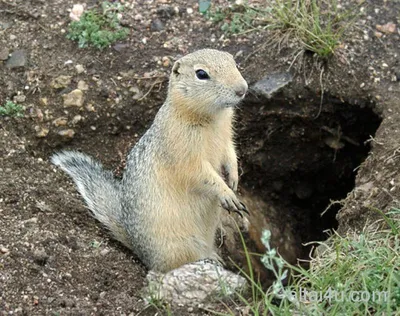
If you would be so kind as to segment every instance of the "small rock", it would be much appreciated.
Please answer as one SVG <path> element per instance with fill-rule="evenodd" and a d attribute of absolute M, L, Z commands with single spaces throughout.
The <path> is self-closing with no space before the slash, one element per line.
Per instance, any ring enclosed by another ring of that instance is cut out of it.
<path fill-rule="evenodd" d="M 12 25 L 12 23 L 6 22 L 4 22 L 0 21 L 0 31 L 3 31 L 11 27 Z"/>
<path fill-rule="evenodd" d="M 86 109 L 87 111 L 91 112 L 95 112 L 96 111 L 93 105 L 94 104 L 87 104 Z"/>
<path fill-rule="evenodd" d="M 50 84 L 51 87 L 55 89 L 59 89 L 64 88 L 70 85 L 71 83 L 72 76 L 62 75 L 58 77 L 52 80 L 52 81 Z"/>
<path fill-rule="evenodd" d="M 163 67 L 167 67 L 166 68 L 170 66 L 171 62 L 170 58 L 166 56 L 162 57 L 162 63 Z"/>
<path fill-rule="evenodd" d="M 129 46 L 128 44 L 118 43 L 114 45 L 113 48 L 118 52 L 120 52 L 128 48 Z"/>
<path fill-rule="evenodd" d="M 26 98 L 26 96 L 22 94 L 19 94 L 13 97 L 13 102 L 17 103 L 21 103 L 25 102 Z"/>
<path fill-rule="evenodd" d="M 80 4 L 74 4 L 69 16 L 71 20 L 75 21 L 79 21 L 81 16 L 83 13 L 85 8 L 84 5 Z"/>
<path fill-rule="evenodd" d="M 77 85 L 77 88 L 80 90 L 87 91 L 89 88 L 88 84 L 85 81 L 81 80 L 80 80 Z"/>
<path fill-rule="evenodd" d="M 193 11 L 193 9 L 189 7 L 189 8 L 186 9 L 186 10 L 189 15 L 193 14 L 194 9 Z"/>
<path fill-rule="evenodd" d="M 12 69 L 16 68 L 25 67 L 27 62 L 27 58 L 26 53 L 24 50 L 17 50 L 13 52 L 9 58 L 6 63 L 6 67 Z"/>
<path fill-rule="evenodd" d="M 75 125 L 83 119 L 84 118 L 80 115 L 76 115 L 76 117 L 75 115 L 71 122 L 74 126 Z"/>
<path fill-rule="evenodd" d="M 67 298 L 63 299 L 60 303 L 60 306 L 63 307 L 71 308 L 76 306 L 76 304 L 74 300 L 72 299 Z"/>
<path fill-rule="evenodd" d="M 110 252 L 110 250 L 105 248 L 106 249 L 102 249 L 100 252 L 100 255 L 105 256 Z"/>
<path fill-rule="evenodd" d="M 75 68 L 78 74 L 80 74 L 84 72 L 85 70 L 83 66 L 79 64 L 75 66 Z"/>
<path fill-rule="evenodd" d="M 376 25 L 376 29 L 381 32 L 387 34 L 395 33 L 396 31 L 396 24 L 390 22 L 383 25 Z"/>
<path fill-rule="evenodd" d="M 8 48 L 4 47 L 5 48 L 0 49 L 0 60 L 3 61 L 7 60 L 9 56 L 10 52 Z"/>
<path fill-rule="evenodd" d="M 397 81 L 400 81 L 400 69 L 399 69 L 395 71 L 395 76 Z"/>
<path fill-rule="evenodd" d="M 134 20 L 137 21 L 141 21 L 143 18 L 144 17 L 140 14 L 136 14 L 134 17 Z"/>
<path fill-rule="evenodd" d="M 151 31 L 155 32 L 164 30 L 165 27 L 163 23 L 160 19 L 156 19 L 151 22 L 151 26 L 150 27 Z"/>
<path fill-rule="evenodd" d="M 17 39 L 17 36 L 12 34 L 9 36 L 10 41 L 13 41 Z"/>
<path fill-rule="evenodd" d="M 169 19 L 174 16 L 177 12 L 174 7 L 170 6 L 164 6 L 158 9 L 157 10 L 157 15 L 164 19 Z M 179 13 L 179 8 L 178 11 Z"/>
<path fill-rule="evenodd" d="M 377 31 L 373 34 L 378 38 L 381 38 L 383 35 L 383 33 Z"/>
<path fill-rule="evenodd" d="M 148 285 L 144 292 L 146 302 L 154 296 L 173 305 L 180 306 L 184 305 L 188 306 L 195 306 L 206 303 L 209 301 L 213 301 L 218 298 L 233 296 L 234 294 L 247 288 L 247 284 L 246 279 L 232 272 L 225 269 L 217 263 L 206 259 L 184 265 L 176 269 L 163 274 L 155 271 L 150 271 L 146 277 Z"/>
<path fill-rule="evenodd" d="M 70 139 L 74 137 L 75 133 L 76 132 L 72 129 L 65 129 L 67 130 L 62 130 L 58 132 L 58 136 L 59 135 L 67 139 Z"/>
<path fill-rule="evenodd" d="M 51 123 L 55 126 L 58 127 L 62 126 L 66 126 L 68 122 L 67 118 L 63 117 L 60 117 L 56 119 Z"/>
<path fill-rule="evenodd" d="M 36 136 L 40 138 L 43 138 L 47 136 L 49 132 L 49 129 L 45 127 L 35 126 Z"/>
<path fill-rule="evenodd" d="M 48 104 L 48 99 L 45 97 L 40 99 L 40 104 L 44 106 L 47 106 Z"/>
<path fill-rule="evenodd" d="M 9 249 L 5 247 L 0 247 L 0 252 L 3 254 L 5 254 L 9 252 Z"/>
<path fill-rule="evenodd" d="M 271 98 L 271 96 L 282 88 L 287 85 L 293 80 L 293 76 L 288 72 L 284 72 L 286 73 L 277 73 L 269 75 L 260 80 L 253 85 L 252 88 L 257 94 L 262 95 L 268 98 Z"/>
<path fill-rule="evenodd" d="M 139 88 L 136 86 L 134 86 L 129 89 L 129 91 L 134 94 L 133 95 L 132 99 L 135 100 L 136 100 L 140 99 L 143 95 Z"/>
<path fill-rule="evenodd" d="M 33 217 L 27 220 L 23 221 L 23 224 L 29 226 L 33 224 L 37 224 L 38 223 L 38 219 L 37 217 Z"/>
<path fill-rule="evenodd" d="M 35 249 L 33 253 L 33 259 L 35 262 L 36 263 L 42 266 L 44 266 L 46 263 L 49 257 L 49 255 L 45 252 L 46 251 L 42 248 L 38 249 Z"/>
<path fill-rule="evenodd" d="M 64 106 L 67 107 L 73 106 L 82 107 L 84 102 L 84 98 L 82 90 L 78 89 L 75 89 L 69 93 L 63 95 L 64 102 Z"/>

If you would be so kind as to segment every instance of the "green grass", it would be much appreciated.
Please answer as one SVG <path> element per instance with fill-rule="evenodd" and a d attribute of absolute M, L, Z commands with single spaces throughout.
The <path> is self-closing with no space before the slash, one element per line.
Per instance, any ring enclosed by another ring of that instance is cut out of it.
<path fill-rule="evenodd" d="M 101 9 L 93 9 L 85 11 L 82 15 L 79 21 L 74 21 L 70 23 L 68 31 L 67 38 L 78 42 L 79 47 L 93 46 L 99 49 L 107 47 L 116 41 L 125 39 L 129 35 L 129 30 L 121 26 L 119 22 L 118 15 L 123 10 L 123 6 L 118 3 L 110 3 L 106 1 L 102 3 Z"/>
<path fill-rule="evenodd" d="M 270 231 L 265 231 L 262 240 L 267 250 L 261 260 L 267 269 L 271 270 L 276 276 L 276 280 L 267 292 L 263 291 L 251 274 L 247 275 L 252 288 L 252 294 L 250 299 L 239 296 L 242 302 L 250 308 L 252 315 L 386 315 L 400 314 L 400 238 L 399 234 L 400 222 L 400 209 L 393 208 L 383 219 L 390 229 L 386 230 L 373 230 L 366 228 L 359 234 L 354 233 L 344 237 L 334 234 L 326 244 L 321 243 L 324 250 L 316 257 L 311 260 L 309 270 L 288 264 L 270 246 Z M 289 273 L 294 281 L 288 286 L 284 286 L 283 280 Z"/>
<path fill-rule="evenodd" d="M 257 6 L 253 6 L 246 3 L 239 5 L 234 4 L 224 7 L 211 8 L 205 12 L 205 15 L 213 21 L 221 24 L 221 28 L 227 35 L 236 34 L 242 34 L 257 30 L 273 30 L 288 33 L 293 38 L 297 39 L 301 44 L 304 49 L 315 53 L 319 56 L 324 58 L 333 54 L 336 48 L 340 45 L 346 31 L 353 23 L 356 16 L 354 11 L 357 5 L 351 10 L 339 10 L 337 6 L 336 0 L 273 0 L 269 1 L 265 0 Z"/>
<path fill-rule="evenodd" d="M 0 106 L 0 116 L 18 117 L 22 117 L 23 115 L 23 111 L 24 111 L 23 107 L 11 101 L 6 101 L 6 103 L 2 106 Z"/>

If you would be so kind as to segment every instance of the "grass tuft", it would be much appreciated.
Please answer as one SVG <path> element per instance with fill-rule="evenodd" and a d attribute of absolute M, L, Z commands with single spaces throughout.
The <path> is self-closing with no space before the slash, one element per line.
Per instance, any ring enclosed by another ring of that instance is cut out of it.
<path fill-rule="evenodd" d="M 2 106 L 0 106 L 0 116 L 18 117 L 22 117 L 23 115 L 23 107 L 11 101 L 6 101 L 6 103 Z"/>
<path fill-rule="evenodd" d="M 254 315 L 380 315 L 400 315 L 400 236 L 398 232 L 400 228 L 400 209 L 394 208 L 389 212 L 385 214 L 384 221 L 390 226 L 390 230 L 380 231 L 366 227 L 362 233 L 352 233 L 345 237 L 333 234 L 327 243 L 319 243 L 319 255 L 310 261 L 310 269 L 306 270 L 302 267 L 290 265 L 270 246 L 270 231 L 265 231 L 261 239 L 267 250 L 261 260 L 267 269 L 273 272 L 276 278 L 273 284 L 266 292 L 262 291 L 257 281 L 252 278 L 252 274 L 245 274 L 253 288 L 252 299 L 247 300 L 244 298 L 240 299 Z M 290 285 L 285 286 L 284 281 L 290 270 L 293 281 Z"/>
<path fill-rule="evenodd" d="M 273 0 L 269 1 L 263 1 L 256 6 L 247 4 L 247 2 L 238 5 L 234 4 L 224 7 L 219 7 L 206 11 L 206 16 L 216 23 L 220 23 L 223 31 L 228 35 L 237 34 L 242 34 L 257 30 L 277 30 L 289 33 L 292 37 L 297 39 L 302 45 L 304 49 L 315 53 L 319 56 L 324 58 L 330 56 L 341 43 L 346 30 L 352 25 L 356 16 L 355 9 L 349 10 L 340 9 L 335 0 Z"/>

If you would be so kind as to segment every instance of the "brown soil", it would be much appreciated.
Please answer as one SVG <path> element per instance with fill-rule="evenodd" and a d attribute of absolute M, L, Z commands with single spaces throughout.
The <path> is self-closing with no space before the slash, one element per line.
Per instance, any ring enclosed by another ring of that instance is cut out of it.
<path fill-rule="evenodd" d="M 166 95 L 167 77 L 174 60 L 187 53 L 205 47 L 224 49 L 235 55 L 245 78 L 252 83 L 271 73 L 286 71 L 293 60 L 294 81 L 270 100 L 258 99 L 250 94 L 238 113 L 237 129 L 239 154 L 242 171 L 241 186 L 276 209 L 265 218 L 279 229 L 289 222 L 295 238 L 297 257 L 305 257 L 308 251 L 301 244 L 308 241 L 325 239 L 324 229 L 337 228 L 342 234 L 351 229 L 361 229 L 367 221 L 379 217 L 369 207 L 373 206 L 385 211 L 394 206 L 399 206 L 400 178 L 398 167 L 400 156 L 400 96 L 399 31 L 378 38 L 375 34 L 377 24 L 393 22 L 399 25 L 398 1 L 384 2 L 366 1 L 363 13 L 339 50 L 327 61 L 320 61 L 308 53 L 297 55 L 300 49 L 298 43 L 290 41 L 281 49 L 266 39 L 272 34 L 255 32 L 226 39 L 220 29 L 197 13 L 197 5 L 181 1 L 125 1 L 124 23 L 132 30 L 128 39 L 105 50 L 81 49 L 65 38 L 69 12 L 75 2 L 56 0 L 48 1 L 0 0 L 0 49 L 23 50 L 28 59 L 24 67 L 9 69 L 0 60 L 0 105 L 14 98 L 25 107 L 24 118 L 0 118 L 0 311 L 4 314 L 51 315 L 153 315 L 158 311 L 153 307 L 146 307 L 140 295 L 147 272 L 133 254 L 111 239 L 107 232 L 90 216 L 70 180 L 48 162 L 50 154 L 62 148 L 81 150 L 98 158 L 109 168 L 120 174 L 126 152 L 140 137 L 148 127 Z M 74 90 L 81 79 L 88 84 L 83 107 L 64 107 L 62 95 Z M 72 82 L 64 88 L 55 89 L 51 82 L 61 75 L 72 76 Z M 329 209 L 325 216 L 319 216 L 332 200 L 341 200 L 343 206 Z M 175 315 L 201 315 L 207 312 L 184 308 Z M 163 30 L 155 31 L 150 23 L 158 18 L 164 26 Z M 60 135 L 62 130 L 73 129 L 72 137 Z M 66 118 L 65 126 L 54 123 L 59 118 Z M 82 65 L 86 71 L 78 74 L 75 65 Z M 97 5 L 97 1 L 88 1 L 88 7 Z M 179 8 L 179 13 L 169 10 L 170 6 Z M 146 97 L 138 100 L 138 92 Z"/>

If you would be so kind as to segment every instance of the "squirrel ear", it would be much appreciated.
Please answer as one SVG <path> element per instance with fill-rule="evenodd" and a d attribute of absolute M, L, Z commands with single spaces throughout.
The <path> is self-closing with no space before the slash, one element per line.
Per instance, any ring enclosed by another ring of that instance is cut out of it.
<path fill-rule="evenodd" d="M 173 66 L 172 71 L 173 75 L 178 76 L 180 73 L 179 68 L 180 70 L 180 66 L 181 66 L 179 61 L 176 61 Z"/>

